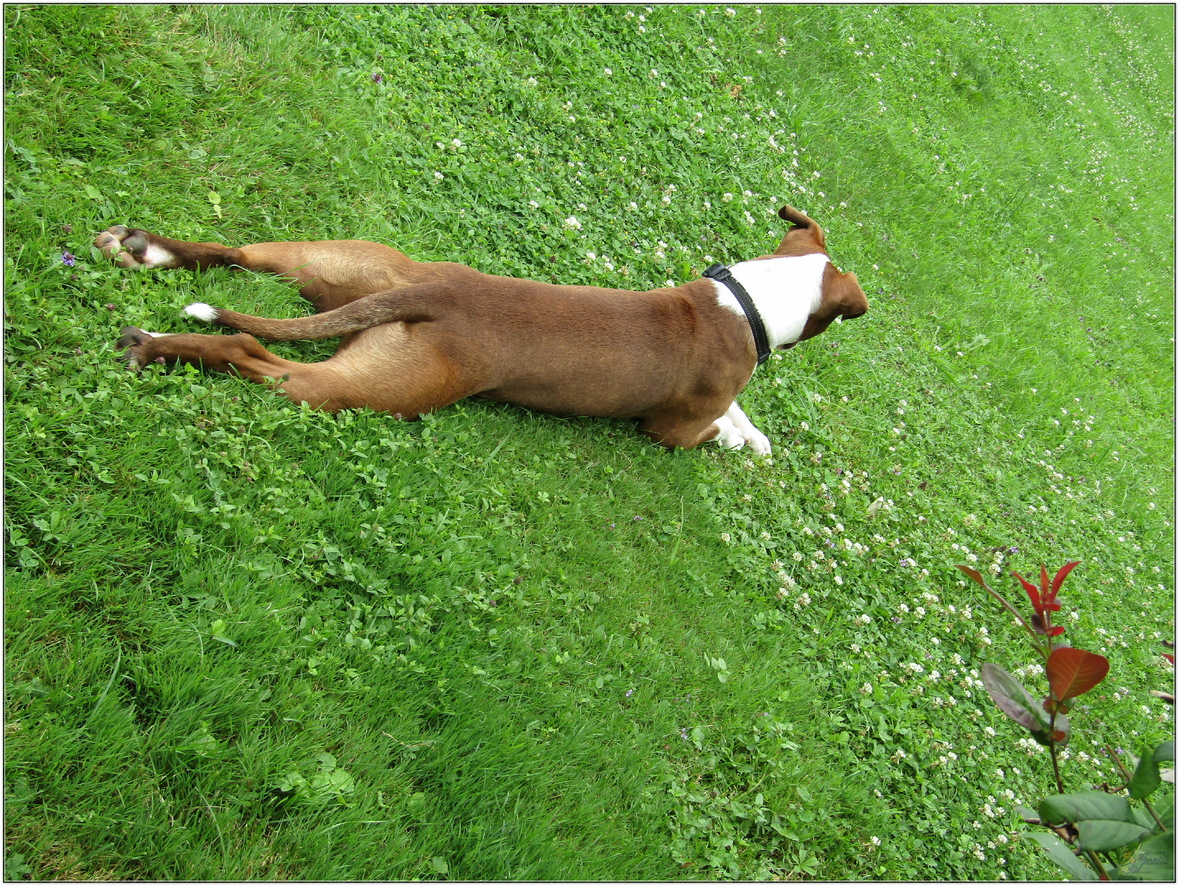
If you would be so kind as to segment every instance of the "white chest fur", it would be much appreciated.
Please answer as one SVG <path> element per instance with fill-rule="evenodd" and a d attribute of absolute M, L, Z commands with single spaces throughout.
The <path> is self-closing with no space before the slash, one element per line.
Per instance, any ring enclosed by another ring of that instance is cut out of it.
<path fill-rule="evenodd" d="M 822 297 L 822 278 L 829 260 L 826 255 L 816 253 L 811 255 L 773 258 L 738 263 L 730 268 L 731 273 L 747 290 L 765 325 L 770 347 L 775 348 L 798 341 L 807 320 L 819 307 Z M 717 292 L 718 304 L 731 310 L 744 319 L 744 312 L 728 287 L 714 280 Z"/>

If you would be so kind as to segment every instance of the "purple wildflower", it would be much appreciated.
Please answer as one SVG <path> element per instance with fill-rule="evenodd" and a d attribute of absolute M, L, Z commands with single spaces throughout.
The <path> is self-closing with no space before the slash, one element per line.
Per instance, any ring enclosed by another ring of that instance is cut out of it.
<path fill-rule="evenodd" d="M 61 257 L 62 263 L 69 267 L 73 267 L 76 262 L 76 256 L 67 251 L 63 251 Z"/>

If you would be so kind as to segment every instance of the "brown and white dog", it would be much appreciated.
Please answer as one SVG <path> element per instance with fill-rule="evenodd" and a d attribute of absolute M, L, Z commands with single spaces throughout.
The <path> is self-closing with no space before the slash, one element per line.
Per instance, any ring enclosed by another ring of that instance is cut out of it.
<path fill-rule="evenodd" d="M 183 242 L 116 225 L 98 236 L 94 245 L 124 268 L 202 268 L 230 266 L 291 278 L 320 314 L 274 321 L 194 303 L 185 310 L 194 317 L 242 331 L 238 335 L 159 334 L 127 326 L 119 340 L 133 369 L 152 363 L 192 363 L 270 385 L 289 399 L 329 411 L 365 407 L 412 418 L 475 395 L 551 413 L 636 419 L 642 432 L 663 446 L 691 448 L 706 441 L 768 455 L 770 444 L 734 402 L 770 349 L 788 347 L 822 333 L 834 319 L 859 317 L 869 309 L 856 275 L 839 271 L 828 259 L 823 230 L 812 219 L 787 205 L 778 214 L 791 225 L 775 252 L 681 285 L 638 292 L 491 276 L 452 262 L 417 263 L 391 247 L 365 241 L 267 243 L 231 248 L 216 244 Z M 254 335 L 273 341 L 344 336 L 332 358 L 311 364 L 282 359 L 263 348 Z"/>

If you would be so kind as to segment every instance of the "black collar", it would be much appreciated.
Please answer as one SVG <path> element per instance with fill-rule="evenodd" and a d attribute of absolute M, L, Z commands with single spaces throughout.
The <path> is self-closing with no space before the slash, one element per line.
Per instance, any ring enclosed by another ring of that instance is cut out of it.
<path fill-rule="evenodd" d="M 727 286 L 733 294 L 744 312 L 750 325 L 757 351 L 757 365 L 761 365 L 769 358 L 771 351 L 764 323 L 744 286 L 733 276 L 728 268 L 718 262 L 704 271 L 704 276 L 715 280 Z"/>

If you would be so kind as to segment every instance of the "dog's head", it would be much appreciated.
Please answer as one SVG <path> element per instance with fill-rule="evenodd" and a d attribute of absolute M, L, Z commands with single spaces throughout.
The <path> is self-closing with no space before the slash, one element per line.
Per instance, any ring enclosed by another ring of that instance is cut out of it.
<path fill-rule="evenodd" d="M 835 319 L 854 319 L 862 316 L 869 310 L 868 302 L 855 274 L 843 272 L 830 263 L 824 273 L 822 284 L 823 297 L 818 309 L 809 317 L 798 342 L 820 335 Z M 824 231 L 814 220 L 790 206 L 784 206 L 779 211 L 779 216 L 791 225 L 773 256 L 800 256 L 818 253 L 827 254 Z"/>

